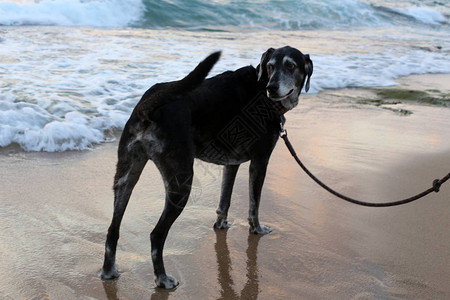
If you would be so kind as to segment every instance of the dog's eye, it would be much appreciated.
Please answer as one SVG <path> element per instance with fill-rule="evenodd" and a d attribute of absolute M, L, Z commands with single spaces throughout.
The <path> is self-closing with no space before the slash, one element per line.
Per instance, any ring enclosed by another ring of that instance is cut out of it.
<path fill-rule="evenodd" d="M 291 71 L 293 71 L 295 69 L 295 65 L 294 64 L 290 62 L 286 62 L 286 68 Z"/>
<path fill-rule="evenodd" d="M 271 64 L 267 64 L 267 70 L 269 74 L 272 73 L 273 69 L 273 65 Z"/>

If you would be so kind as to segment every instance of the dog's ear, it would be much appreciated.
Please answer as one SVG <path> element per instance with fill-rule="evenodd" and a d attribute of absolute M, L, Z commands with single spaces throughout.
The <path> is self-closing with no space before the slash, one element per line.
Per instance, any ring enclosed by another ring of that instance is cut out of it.
<path fill-rule="evenodd" d="M 266 66 L 268 62 L 271 58 L 273 53 L 275 50 L 274 48 L 270 48 L 262 55 L 260 63 L 257 67 L 256 69 L 258 74 L 258 81 L 268 81 L 268 77 L 267 70 Z"/>
<path fill-rule="evenodd" d="M 312 75 L 313 71 L 313 63 L 311 59 L 310 58 L 309 54 L 307 54 L 303 57 L 305 57 L 305 71 L 307 78 L 305 87 L 305 91 L 308 92 L 310 87 L 310 79 Z"/>

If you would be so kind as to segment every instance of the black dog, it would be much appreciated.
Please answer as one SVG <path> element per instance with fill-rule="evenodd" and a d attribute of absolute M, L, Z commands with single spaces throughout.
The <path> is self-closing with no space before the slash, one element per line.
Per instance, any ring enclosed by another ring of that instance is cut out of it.
<path fill-rule="evenodd" d="M 102 273 L 102 279 L 112 279 L 120 276 L 115 264 L 115 258 L 121 220 L 134 187 L 144 167 L 149 159 L 155 163 L 161 173 L 166 191 L 165 209 L 151 235 L 152 258 L 157 286 L 168 289 L 175 287 L 179 283 L 171 276 L 166 274 L 163 261 L 163 248 L 169 229 L 182 211 L 189 197 L 193 176 L 193 166 L 194 158 L 217 164 L 224 165 L 224 171 L 220 201 L 217 211 L 218 217 L 213 227 L 220 229 L 228 228 L 227 217 L 233 185 L 240 164 L 250 160 L 250 198 L 249 221 L 251 233 L 266 234 L 270 232 L 270 228 L 259 223 L 258 214 L 261 192 L 269 159 L 280 134 L 280 123 L 284 124 L 285 120 L 283 114 L 297 105 L 300 93 L 305 83 L 305 91 L 309 90 L 309 81 L 313 71 L 313 64 L 308 55 L 303 55 L 299 50 L 289 47 L 277 49 L 270 48 L 262 56 L 260 64 L 255 68 L 251 66 L 227 72 L 205 80 L 208 73 L 220 57 L 220 52 L 213 53 L 203 61 L 187 76 L 183 80 L 153 85 L 144 95 L 134 110 L 123 131 L 119 144 L 117 169 L 114 181 L 114 215 L 108 231 L 105 249 L 105 258 Z"/>

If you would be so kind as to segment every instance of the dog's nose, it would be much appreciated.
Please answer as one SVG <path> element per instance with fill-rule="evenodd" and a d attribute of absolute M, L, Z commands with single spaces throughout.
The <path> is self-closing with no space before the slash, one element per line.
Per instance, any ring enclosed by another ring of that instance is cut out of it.
<path fill-rule="evenodd" d="M 278 91 L 279 87 L 279 85 L 275 83 L 271 83 L 267 85 L 266 89 L 269 95 L 276 95 Z"/>

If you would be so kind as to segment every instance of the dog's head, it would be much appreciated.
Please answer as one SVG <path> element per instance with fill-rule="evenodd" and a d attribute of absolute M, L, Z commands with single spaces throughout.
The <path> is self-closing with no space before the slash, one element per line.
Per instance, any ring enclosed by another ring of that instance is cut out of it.
<path fill-rule="evenodd" d="M 262 56 L 260 64 L 257 67 L 258 77 L 258 81 L 265 85 L 266 94 L 268 98 L 274 101 L 280 101 L 285 108 L 289 110 L 297 105 L 299 96 L 304 85 L 306 93 L 309 90 L 311 77 L 313 72 L 313 64 L 308 54 L 304 55 L 298 49 L 286 46 L 278 49 L 269 48 Z"/>

